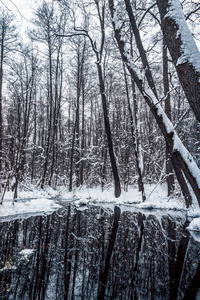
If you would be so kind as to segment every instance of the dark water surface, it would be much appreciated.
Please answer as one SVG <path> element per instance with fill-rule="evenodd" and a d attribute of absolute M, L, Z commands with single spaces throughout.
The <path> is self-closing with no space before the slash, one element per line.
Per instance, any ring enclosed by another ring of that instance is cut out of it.
<path fill-rule="evenodd" d="M 91 206 L 84 210 L 80 210 L 72 205 L 68 205 L 48 216 L 34 216 L 24 219 L 18 219 L 0 223 L 0 299 L 49 299 L 53 300 L 72 299 L 138 299 L 142 300 L 171 299 L 198 299 L 197 292 L 200 286 L 200 243 L 196 242 L 187 230 L 188 223 L 184 215 L 175 215 L 163 214 L 158 216 L 158 212 L 145 213 L 141 212 L 120 211 L 120 207 L 115 207 L 114 212 L 110 209 L 95 206 Z M 26 255 L 19 252 L 24 249 L 32 249 L 33 251 Z"/>

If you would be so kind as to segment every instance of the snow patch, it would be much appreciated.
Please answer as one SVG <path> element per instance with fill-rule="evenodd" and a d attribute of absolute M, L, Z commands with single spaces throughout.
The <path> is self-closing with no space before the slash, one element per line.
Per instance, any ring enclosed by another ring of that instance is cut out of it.
<path fill-rule="evenodd" d="M 200 233 L 200 217 L 196 218 L 194 218 L 191 222 L 188 227 L 189 230 L 195 231 L 199 231 Z"/>
<path fill-rule="evenodd" d="M 42 214 L 50 214 L 61 207 L 59 204 L 55 203 L 55 200 L 48 199 L 44 198 L 39 198 L 37 199 L 28 200 L 22 201 L 23 200 L 18 200 L 18 202 L 14 202 L 14 205 L 12 204 L 13 200 L 4 200 L 2 205 L 0 205 L 0 219 L 7 220 L 9 216 L 10 217 L 19 216 L 25 217 L 25 214 L 35 214 L 33 213 Z"/>
<path fill-rule="evenodd" d="M 113 19 L 112 20 L 115 25 L 115 28 L 118 30 L 120 30 L 120 25 L 119 21 L 116 10 L 114 13 Z"/>
<path fill-rule="evenodd" d="M 191 222 L 187 228 L 190 232 L 190 233 L 194 239 L 195 241 L 200 242 L 200 217 L 196 218 L 194 218 Z"/>
<path fill-rule="evenodd" d="M 174 151 L 178 150 L 185 162 L 186 162 L 189 169 L 191 173 L 196 179 L 199 189 L 200 187 L 200 170 L 196 164 L 192 156 L 182 143 L 180 139 L 177 135 L 175 131 L 174 133 L 174 138 L 173 136 L 174 144 Z"/>
<path fill-rule="evenodd" d="M 83 187 L 81 189 L 74 191 L 73 200 L 72 198 L 72 194 L 69 198 L 69 194 L 66 190 L 61 196 L 61 203 L 69 200 L 70 197 L 72 203 L 84 209 L 88 207 L 87 206 L 91 204 L 100 205 L 112 205 L 127 206 L 127 210 L 132 210 L 132 208 L 137 209 L 146 209 L 151 210 L 151 209 L 174 210 L 185 211 L 186 209 L 184 200 L 178 196 L 171 197 L 167 197 L 167 188 L 165 184 L 160 185 L 152 184 L 145 184 L 145 191 L 147 199 L 145 202 L 142 202 L 142 196 L 137 187 L 129 187 L 128 192 L 122 190 L 121 194 L 119 198 L 115 198 L 114 193 L 114 186 L 108 186 L 102 191 L 100 187 L 93 188 L 89 188 Z"/>
<path fill-rule="evenodd" d="M 29 260 L 34 253 L 35 251 L 35 249 L 23 249 L 23 250 L 19 252 L 19 254 L 21 257 L 20 261 L 21 260 L 25 261 L 29 261 Z"/>

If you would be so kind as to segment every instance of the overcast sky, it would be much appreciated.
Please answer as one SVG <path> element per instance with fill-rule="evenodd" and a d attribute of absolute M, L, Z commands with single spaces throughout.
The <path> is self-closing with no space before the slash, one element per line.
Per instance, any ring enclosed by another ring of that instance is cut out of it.
<path fill-rule="evenodd" d="M 20 23 L 27 26 L 27 20 L 29 20 L 33 17 L 32 12 L 33 9 L 37 7 L 37 4 L 39 4 L 42 2 L 39 0 L 0 0 L 0 6 L 4 7 L 5 9 L 9 9 L 9 11 L 13 13 L 16 17 L 16 20 Z M 46 0 L 47 3 L 49 3 L 53 1 L 54 0 Z"/>
<path fill-rule="evenodd" d="M 17 22 L 17 25 L 18 29 L 21 33 L 21 35 L 25 37 L 26 28 L 31 26 L 31 22 L 30 24 L 29 19 L 30 21 L 33 17 L 32 10 L 33 10 L 38 6 L 36 5 L 41 3 L 41 1 L 39 0 L 0 0 L 0 7 L 3 7 L 8 10 L 14 15 Z M 46 0 L 47 3 L 49 3 L 53 1 L 54 0 Z"/>
<path fill-rule="evenodd" d="M 7 7 L 12 13 L 16 15 L 16 17 L 20 19 L 21 18 L 21 14 L 24 18 L 28 18 L 28 20 L 31 16 L 31 9 L 34 5 L 36 1 L 34 0 L 0 0 L 1 6 L 4 6 L 6 10 Z"/>

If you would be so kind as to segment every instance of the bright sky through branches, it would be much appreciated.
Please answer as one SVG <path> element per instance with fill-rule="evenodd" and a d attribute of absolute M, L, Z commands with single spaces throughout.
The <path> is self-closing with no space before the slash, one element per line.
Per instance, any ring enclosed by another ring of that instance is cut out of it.
<path fill-rule="evenodd" d="M 36 0 L 0 0 L 0 7 L 1 7 L 8 11 L 15 16 L 16 21 L 18 25 L 18 29 L 20 29 L 21 33 L 24 34 L 25 34 L 27 27 L 30 27 L 31 25 L 31 19 L 34 17 L 33 12 L 41 2 L 42 1 Z M 47 0 L 46 3 L 50 3 L 54 0 Z"/>
<path fill-rule="evenodd" d="M 25 0 L 0 0 L 0 4 L 6 9 L 8 9 L 11 13 L 15 15 L 17 19 L 23 18 L 29 20 L 32 16 L 31 10 L 35 5 L 37 1 Z"/>
<path fill-rule="evenodd" d="M 31 29 L 33 26 L 32 21 L 34 18 L 34 12 L 41 3 L 43 1 L 37 0 L 0 0 L 0 8 L 7 10 L 11 14 L 13 15 L 17 26 L 17 28 L 23 41 L 29 43 L 30 41 L 28 38 L 27 34 L 28 30 L 26 29 Z M 49 4 L 56 0 L 47 0 L 45 1 L 48 5 Z"/>

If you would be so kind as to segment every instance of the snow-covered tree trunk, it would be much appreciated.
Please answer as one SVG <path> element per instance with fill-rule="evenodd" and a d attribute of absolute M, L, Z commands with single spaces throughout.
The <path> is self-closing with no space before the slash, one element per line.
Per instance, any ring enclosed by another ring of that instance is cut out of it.
<path fill-rule="evenodd" d="M 198 121 L 200 121 L 200 53 L 192 35 L 189 29 L 184 16 L 181 5 L 179 0 L 157 0 L 157 5 L 159 9 L 161 20 L 161 26 L 166 43 L 171 55 L 172 59 L 177 71 L 179 79 L 189 103 L 194 112 L 196 116 Z"/>
<path fill-rule="evenodd" d="M 126 90 L 126 94 L 127 98 L 129 115 L 131 124 L 131 133 L 133 141 L 134 152 L 136 161 L 136 165 L 138 178 L 138 188 L 142 193 L 142 198 L 144 202 L 146 199 L 143 181 L 142 174 L 142 156 L 139 145 L 140 144 L 139 137 L 138 115 L 138 110 L 136 98 L 135 89 L 135 85 L 133 79 L 132 82 L 133 99 L 134 111 L 134 119 L 133 116 L 130 101 L 128 86 L 125 64 L 123 64 L 124 70 L 124 75 Z"/>
<path fill-rule="evenodd" d="M 162 51 L 163 59 L 163 81 L 165 100 L 165 112 L 168 118 L 171 120 L 171 110 L 170 95 L 169 91 L 170 91 L 169 87 L 168 68 L 168 62 L 167 47 L 164 38 L 163 39 L 163 47 Z M 173 167 L 170 159 L 170 155 L 166 148 L 166 172 L 167 180 L 168 192 L 168 196 L 170 196 L 174 189 L 174 184 Z"/>

